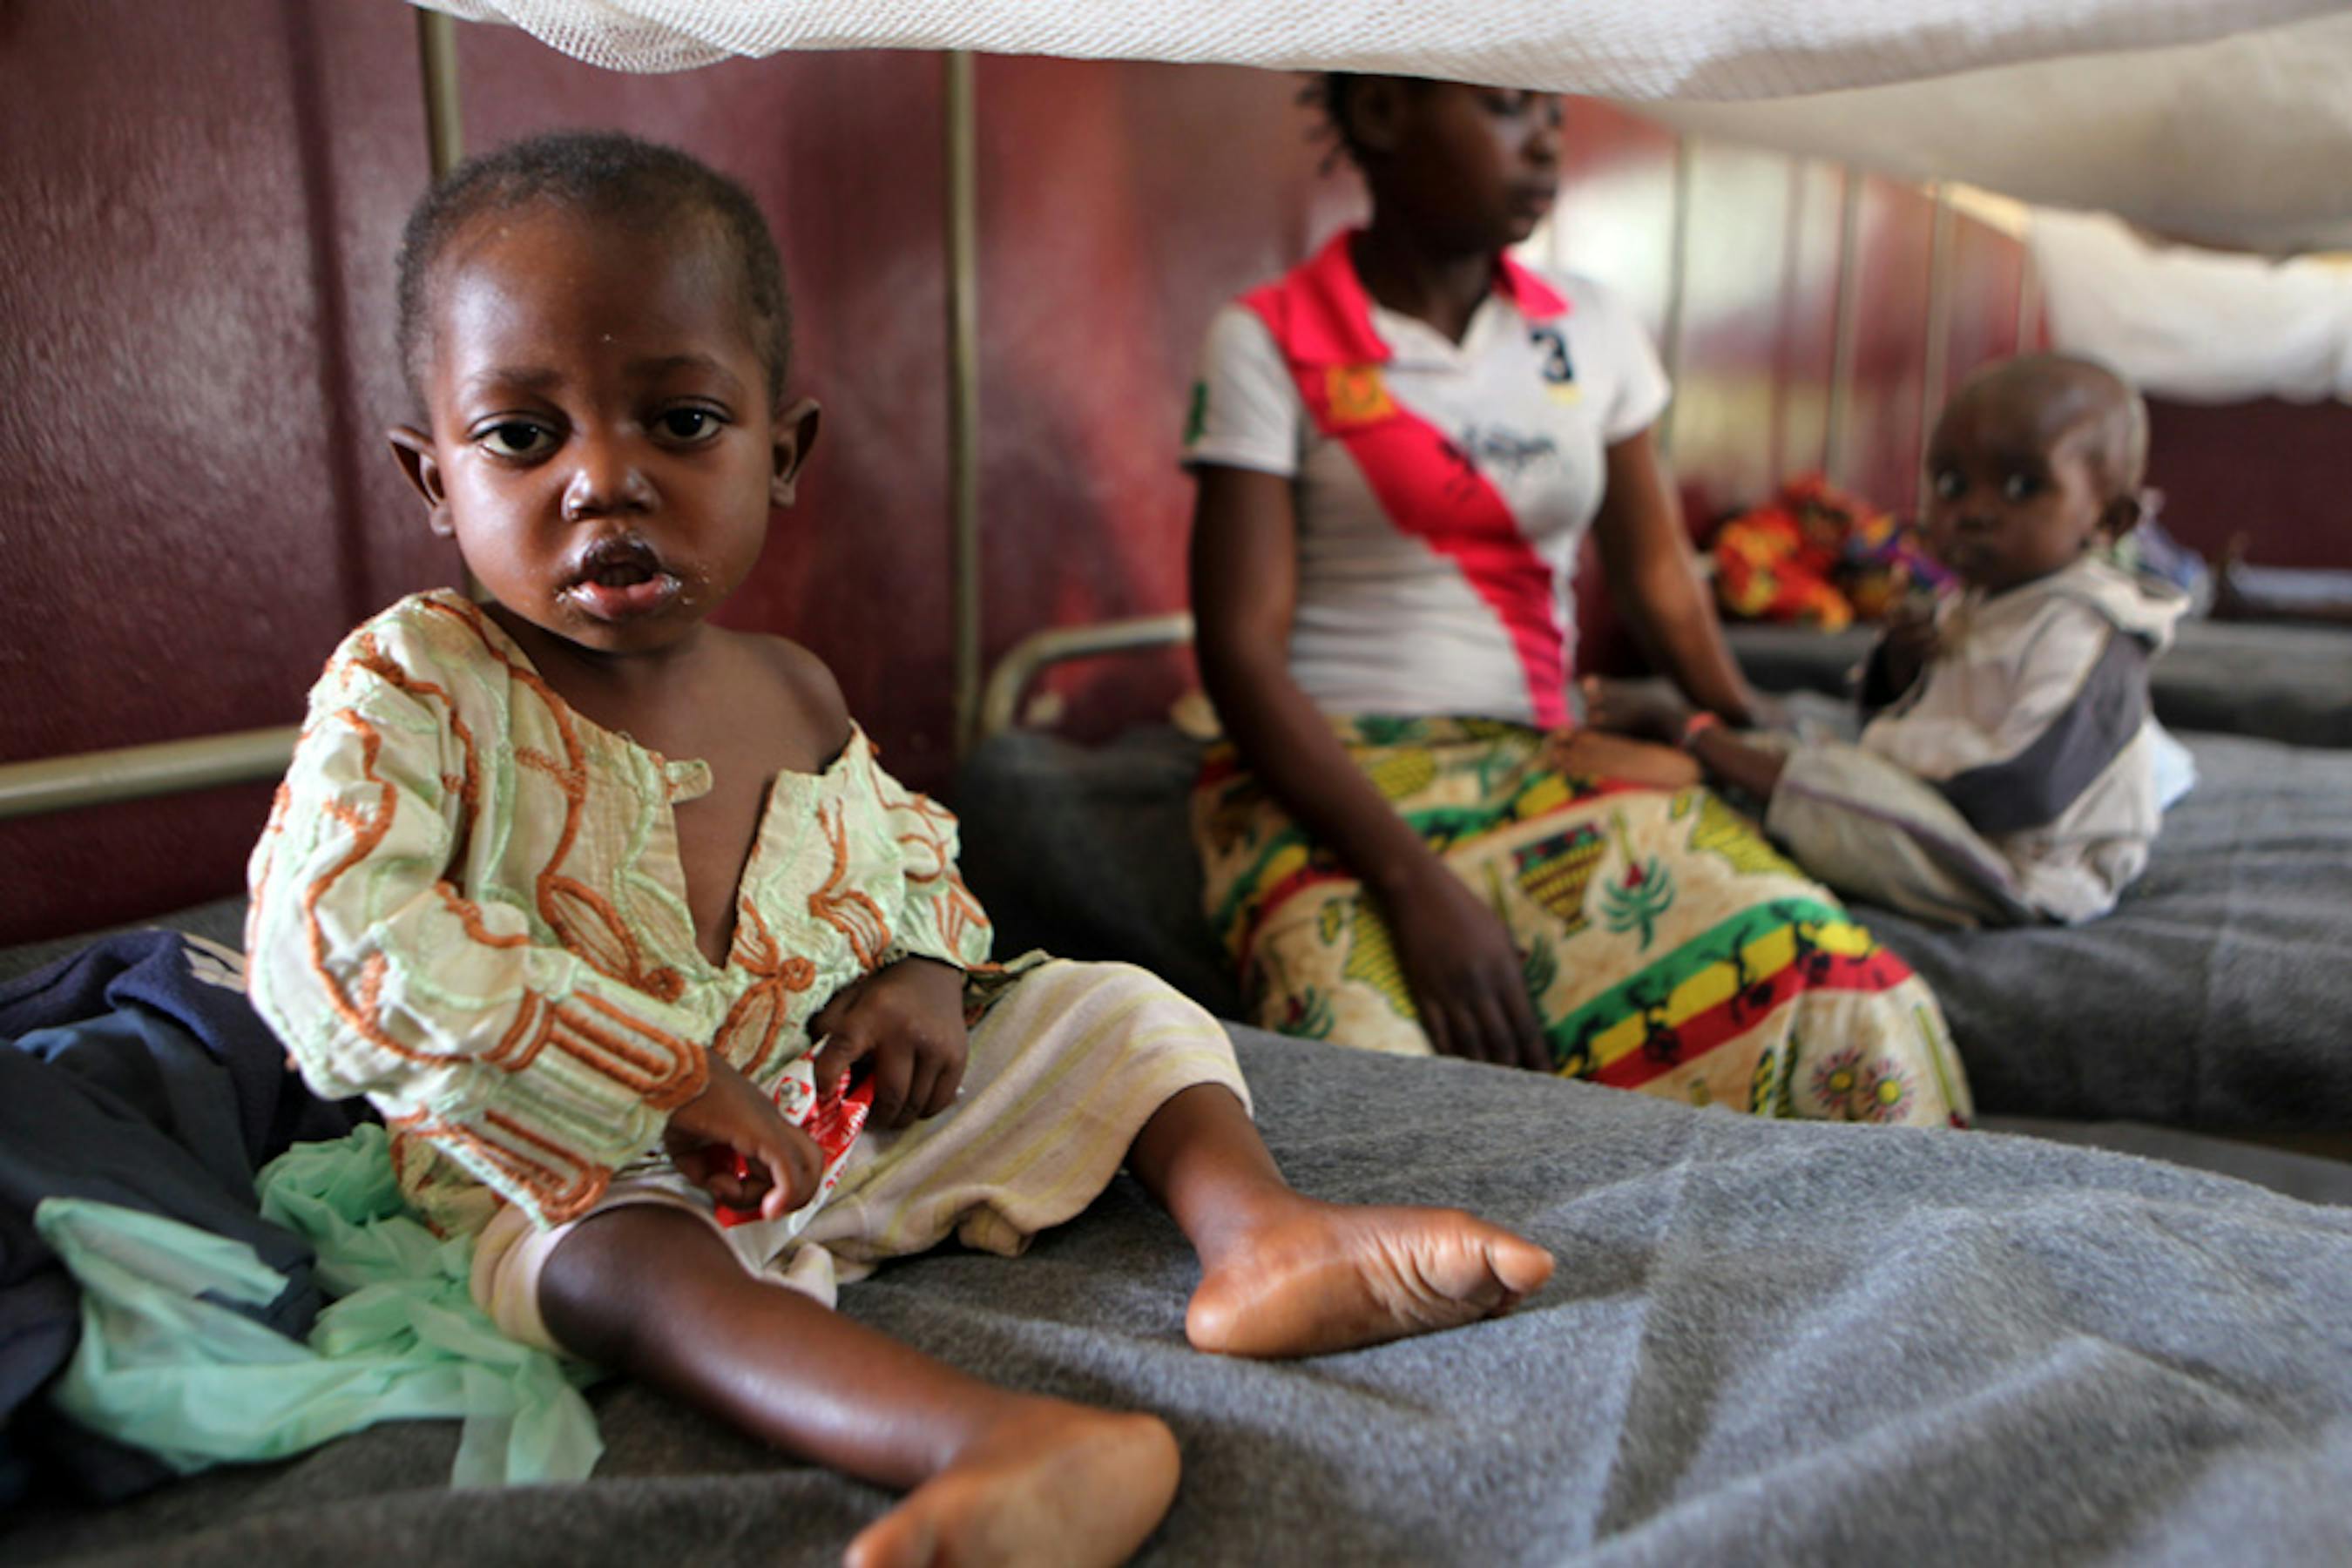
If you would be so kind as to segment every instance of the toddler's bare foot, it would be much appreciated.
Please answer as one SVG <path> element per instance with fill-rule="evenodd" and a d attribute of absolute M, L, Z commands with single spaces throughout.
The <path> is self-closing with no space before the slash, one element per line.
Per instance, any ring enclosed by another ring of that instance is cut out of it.
<path fill-rule="evenodd" d="M 1191 1300 L 1186 1336 L 1200 1350 L 1256 1358 L 1324 1353 L 1432 1331 L 1501 1314 L 1548 1281 L 1555 1264 L 1549 1253 L 1534 1243 L 1455 1210 L 1407 1207 L 1351 1207 L 1302 1200 L 1220 1254 Z"/>
<path fill-rule="evenodd" d="M 996 1564 L 1042 1565 L 1045 1568 L 1104 1568 L 1128 1560 L 1166 1514 L 1175 1492 L 1181 1465 L 1173 1435 L 1151 1415 L 1108 1412 L 1043 1399 L 1024 1403 L 1017 1414 L 995 1426 L 850 1542 L 845 1568 L 984 1568 Z"/>

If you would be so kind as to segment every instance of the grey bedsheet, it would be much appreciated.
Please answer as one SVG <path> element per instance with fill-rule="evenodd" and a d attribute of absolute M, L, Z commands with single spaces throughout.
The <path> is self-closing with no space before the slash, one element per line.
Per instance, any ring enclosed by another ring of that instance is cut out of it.
<path fill-rule="evenodd" d="M 1202 1358 L 1179 1338 L 1193 1267 L 1173 1227 L 1127 1183 L 1018 1262 L 950 1252 L 897 1266 L 844 1293 L 845 1310 L 984 1375 L 1024 1388 L 1163 1412 L 1182 1439 L 1188 1471 L 1175 1511 L 1143 1554 L 1157 1563 L 2322 1563 L 2352 1557 L 2352 1214 L 2126 1157 L 1991 1135 L 1773 1124 L 1468 1064 L 1394 1060 L 1243 1033 L 1239 1045 L 1269 1141 L 1300 1186 L 1336 1197 L 1461 1203 L 1524 1227 L 1560 1255 L 1557 1280 L 1514 1318 L 1424 1340 L 1284 1366 Z M 610 1452 L 591 1483 L 495 1493 L 446 1490 L 450 1426 L 382 1428 L 282 1466 L 204 1477 L 103 1516 L 32 1513 L 0 1541 L 7 1561 L 182 1564 L 555 1562 L 575 1564 L 832 1563 L 851 1530 L 887 1506 L 881 1492 L 780 1460 L 636 1387 L 598 1397 Z"/>
<path fill-rule="evenodd" d="M 2084 927 L 1979 933 L 1941 931 L 1872 909 L 1870 927 L 1930 980 L 1949 1016 L 1983 1111 L 2029 1116 L 2134 1121 L 2224 1130 L 2352 1130 L 2352 753 L 2230 736 L 2189 735 L 2204 782 L 2169 816 L 2147 872 L 2110 917 Z M 1035 733 L 1000 734 L 978 750 L 958 780 L 968 874 L 1012 951 L 1034 943 L 1079 956 L 1124 958 L 1160 971 L 1225 1017 L 1239 1012 L 1234 984 L 1201 915 L 1185 805 L 1199 748 L 1170 729 L 1150 729 L 1091 750 Z"/>
<path fill-rule="evenodd" d="M 2352 631 L 2326 626 L 2199 621 L 2181 626 L 2175 646 L 2154 663 L 2150 695 L 2158 720 L 2175 730 L 2241 734 L 2311 746 L 2352 747 Z M 1847 673 L 1860 664 L 1876 634 L 1866 627 L 1828 636 L 1802 628 L 1747 624 L 1726 628 L 1733 652 L 1752 680 L 1768 690 L 1845 693 Z"/>

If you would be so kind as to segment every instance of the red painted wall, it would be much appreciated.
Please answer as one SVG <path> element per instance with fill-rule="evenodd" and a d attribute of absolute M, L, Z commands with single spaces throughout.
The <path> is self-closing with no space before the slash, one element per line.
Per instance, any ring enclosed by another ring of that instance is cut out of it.
<path fill-rule="evenodd" d="M 2149 482 L 2166 494 L 2162 521 L 2179 538 L 2218 562 L 2236 534 L 2248 535 L 2248 559 L 2261 565 L 2352 570 L 2352 408 L 2340 404 L 2299 405 L 2268 400 L 2231 405 L 2202 406 L 2152 401 Z"/>
<path fill-rule="evenodd" d="M 411 536 L 391 528 L 397 477 L 366 458 L 362 412 L 391 394 L 385 234 L 425 176 L 422 120 L 404 9 L 226 0 L 186 9 L 99 0 L 85 5 L 16 4 L 0 17 L 0 525 L 10 568 L 0 580 L 0 759 L 10 760 L 289 721 L 322 658 L 357 616 L 414 578 Z M 259 787 L 0 825 L 0 942 L 67 930 L 218 895 L 236 885 L 268 793 Z"/>
<path fill-rule="evenodd" d="M 1041 627 L 1182 608 L 1192 486 L 1177 467 L 1183 418 L 1202 339 L 1213 312 L 1234 294 L 1291 266 L 1336 227 L 1360 217 L 1363 201 L 1352 175 L 1326 169 L 1328 148 L 1309 135 L 1310 119 L 1295 102 L 1302 77 L 1243 69 L 990 58 L 980 61 L 982 510 L 988 547 L 983 582 L 985 658 Z M 1189 655 L 1066 666 L 1046 683 L 1066 706 L 1066 730 L 1086 735 L 1160 710 L 1193 679 Z"/>

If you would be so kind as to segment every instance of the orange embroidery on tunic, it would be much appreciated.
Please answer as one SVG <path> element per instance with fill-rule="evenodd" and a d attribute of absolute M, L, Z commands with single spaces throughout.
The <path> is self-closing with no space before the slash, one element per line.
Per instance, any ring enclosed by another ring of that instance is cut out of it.
<path fill-rule="evenodd" d="M 362 776 L 381 789 L 378 806 L 372 814 L 330 805 L 328 814 L 352 829 L 355 840 L 346 854 L 304 890 L 303 903 L 310 967 L 336 1014 L 352 1030 L 377 1046 L 408 1060 L 430 1059 L 427 1055 L 404 1047 L 380 1027 L 373 1003 L 373 987 L 379 983 L 383 956 L 373 952 L 362 968 L 362 998 L 355 1002 L 329 964 L 328 943 L 318 906 L 323 896 L 341 876 L 371 857 L 391 826 L 395 807 L 394 792 L 374 771 L 382 745 L 380 734 L 352 709 L 340 710 L 334 717 L 356 730 L 361 739 Z"/>
<path fill-rule="evenodd" d="M 908 878 L 909 902 L 925 896 L 916 884 L 946 884 L 943 889 L 931 897 L 930 913 L 950 952 L 961 954 L 967 936 L 992 931 L 992 924 L 955 868 L 951 848 L 956 820 L 952 814 L 923 795 L 912 792 L 893 800 L 884 788 L 885 777 L 877 771 L 873 774 L 877 801 L 907 822 L 897 841 L 908 852 Z M 918 853 L 928 858 L 928 866 L 918 864 Z"/>
<path fill-rule="evenodd" d="M 519 1071 L 528 1066 L 544 1040 L 544 1030 L 537 1028 L 544 1001 L 537 993 L 526 993 L 518 1006 L 515 1020 L 496 1047 L 482 1058 L 485 1062 L 510 1071 Z"/>
<path fill-rule="evenodd" d="M 398 793 L 378 772 L 383 737 L 352 708 L 334 714 L 361 736 L 361 775 L 380 791 L 373 810 L 330 802 L 325 813 L 352 830 L 352 847 L 303 891 L 310 967 L 337 1016 L 357 1035 L 404 1061 L 441 1060 L 441 1054 L 418 1049 L 395 1039 L 381 1024 L 381 993 L 389 961 L 382 952 L 370 952 L 360 962 L 355 995 L 331 966 L 320 901 L 341 877 L 373 855 L 394 824 Z M 513 1049 L 522 1026 L 520 1018 L 487 1058 L 512 1072 L 527 1066 L 548 1039 L 625 1087 L 644 1094 L 656 1109 L 666 1109 L 698 1093 L 707 1079 L 707 1063 L 696 1047 L 644 1024 L 597 999 L 582 996 L 573 1000 L 624 1025 L 647 1049 L 631 1044 L 559 1007 L 518 1056 Z M 519 1009 L 525 1016 L 535 1011 L 536 996 L 528 996 Z M 507 947 L 523 944 L 493 938 L 487 945 Z M 476 934 L 478 920 L 467 933 Z"/>
<path fill-rule="evenodd" d="M 470 1151 L 477 1160 L 496 1169 L 512 1186 L 533 1194 L 543 1219 L 559 1224 L 586 1213 L 606 1191 L 610 1173 L 495 1111 L 487 1111 L 479 1128 L 429 1119 L 421 1114 L 403 1120 L 402 1131 L 429 1142 Z"/>
<path fill-rule="evenodd" d="M 487 947 L 508 949 L 528 946 L 530 941 L 529 933 L 523 931 L 501 936 L 489 931 L 484 921 L 478 903 L 459 894 L 446 879 L 436 882 L 436 890 L 450 913 L 457 919 L 469 940 Z"/>
<path fill-rule="evenodd" d="M 565 817 L 555 847 L 537 879 L 537 910 L 562 946 L 604 975 L 664 1002 L 675 1003 L 685 992 L 685 977 L 670 966 L 649 966 L 634 931 L 604 896 L 562 871 L 580 832 L 590 790 L 587 757 L 569 704 L 540 677 L 511 658 L 492 639 L 479 610 L 427 599 L 422 605 L 464 624 L 512 680 L 537 696 L 557 732 L 564 753 L 562 762 L 535 748 L 516 748 L 517 764 L 542 773 L 553 782 L 565 801 Z M 473 750 L 468 738 L 468 774 Z"/>
<path fill-rule="evenodd" d="M 432 1141 L 419 1139 L 415 1134 L 416 1124 L 424 1120 L 423 1112 L 403 1117 L 387 1117 L 388 1155 L 397 1183 L 404 1192 L 425 1173 L 436 1158 L 443 1157 Z"/>
<path fill-rule="evenodd" d="M 967 935 L 981 935 L 984 945 L 992 931 L 992 924 L 959 874 L 951 870 L 947 875 L 949 887 L 933 900 L 933 913 L 944 943 L 951 952 L 961 953 Z"/>
<path fill-rule="evenodd" d="M 906 872 L 908 881 L 932 881 L 952 873 L 953 857 L 950 847 L 957 822 L 953 815 L 922 794 L 911 792 L 894 801 L 884 789 L 885 777 L 877 768 L 868 770 L 878 805 L 887 813 L 912 819 L 906 831 L 898 834 L 898 842 L 905 848 L 927 852 L 929 866 L 919 866 L 911 854 Z"/>
<path fill-rule="evenodd" d="M 397 689 L 419 699 L 429 699 L 439 703 L 451 733 L 459 743 L 462 766 L 458 775 L 439 774 L 445 789 L 456 796 L 458 805 L 454 823 L 456 837 L 450 854 L 452 863 L 462 860 L 480 789 L 478 752 L 472 731 L 459 714 L 454 698 L 439 684 L 418 679 L 387 655 L 383 655 L 372 632 L 362 634 L 351 664 L 372 673 Z"/>
<path fill-rule="evenodd" d="M 668 1109 L 699 1093 L 707 1079 L 707 1061 L 702 1052 L 688 1046 L 683 1059 L 669 1056 L 665 1048 L 681 1044 L 599 998 L 579 994 L 553 1006 L 550 1017 L 551 1043 L 618 1084 L 639 1092 L 654 1109 Z"/>
<path fill-rule="evenodd" d="M 835 804 L 830 811 L 819 806 L 818 824 L 833 852 L 833 866 L 825 882 L 807 899 L 811 914 L 839 931 L 864 969 L 870 971 L 878 965 L 892 939 L 888 921 L 872 898 L 859 889 L 845 887 L 850 872 L 845 808 Z"/>
<path fill-rule="evenodd" d="M 582 995 L 551 1005 L 537 994 L 527 994 L 514 1023 L 493 1048 L 478 1059 L 511 1073 L 525 1070 L 551 1046 L 583 1063 L 601 1077 L 639 1095 L 654 1109 L 668 1109 L 698 1095 L 708 1083 L 708 1058 L 688 1047 L 682 1058 L 666 1054 L 681 1044 L 597 998 Z"/>
<path fill-rule="evenodd" d="M 674 1002 L 684 993 L 685 979 L 674 967 L 648 967 L 636 937 L 606 901 L 573 878 L 542 875 L 540 879 L 541 913 L 565 947 L 602 972 L 664 1002 Z"/>
<path fill-rule="evenodd" d="M 764 1066 L 790 1016 L 790 996 L 808 990 L 815 979 L 815 965 L 802 954 L 784 955 L 753 900 L 739 897 L 737 934 L 729 963 L 754 976 L 754 982 L 732 1005 L 715 1036 L 715 1049 L 750 1078 Z"/>

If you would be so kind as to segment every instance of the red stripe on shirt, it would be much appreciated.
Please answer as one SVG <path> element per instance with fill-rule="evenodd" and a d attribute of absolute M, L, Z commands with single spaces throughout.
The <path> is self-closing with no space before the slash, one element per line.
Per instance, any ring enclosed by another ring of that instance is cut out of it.
<path fill-rule="evenodd" d="M 1499 491 L 1441 429 L 1394 402 L 1371 368 L 1392 357 L 1371 326 L 1369 300 L 1352 267 L 1349 234 L 1341 234 L 1309 261 L 1277 282 L 1244 296 L 1243 302 L 1264 321 L 1291 370 L 1318 431 L 1345 447 L 1391 523 L 1452 561 L 1505 628 L 1522 668 L 1534 723 L 1549 729 L 1567 724 L 1568 652 L 1556 574 L 1527 538 Z M 1567 303 L 1532 274 L 1504 257 L 1498 263 L 1496 289 L 1528 315 L 1538 318 L 1564 312 Z M 1334 411 L 1331 392 L 1334 374 L 1357 376 L 1356 389 L 1377 402 L 1378 407 Z"/>

